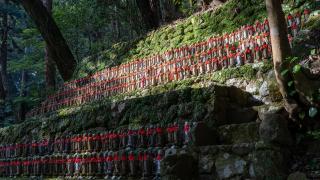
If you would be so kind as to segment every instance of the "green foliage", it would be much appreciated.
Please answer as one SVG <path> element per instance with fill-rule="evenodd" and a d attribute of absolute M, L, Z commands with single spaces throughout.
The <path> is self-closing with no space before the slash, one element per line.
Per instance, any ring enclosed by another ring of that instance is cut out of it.
<path fill-rule="evenodd" d="M 117 1 L 113 2 L 80 0 L 76 1 L 72 0 L 68 0 L 64 1 L 55 1 L 53 12 L 53 15 L 70 46 L 76 58 L 80 61 L 88 56 L 93 56 L 107 48 L 111 48 L 112 45 L 120 41 L 127 41 L 137 37 L 140 34 L 144 32 L 144 28 L 141 25 L 139 14 L 135 1 Z M 116 35 L 120 32 L 119 36 Z"/>
<path fill-rule="evenodd" d="M 307 133 L 308 135 L 309 136 L 313 138 L 313 139 L 320 140 L 320 130 L 313 130 L 315 131 L 310 131 Z"/>
<path fill-rule="evenodd" d="M 254 79 L 256 74 L 257 70 L 254 69 L 250 64 L 246 64 L 246 65 L 239 67 L 234 68 L 230 68 L 224 69 L 214 73 L 211 79 L 218 82 L 223 83 L 227 80 L 229 79 L 236 78 L 243 78 L 247 80 L 251 80 Z"/>
<path fill-rule="evenodd" d="M 301 68 L 301 66 L 302 65 L 298 64 L 294 66 L 292 71 L 293 73 L 297 73 L 300 72 Z"/>
<path fill-rule="evenodd" d="M 319 29 L 320 27 L 320 15 L 318 15 L 310 17 L 309 21 L 305 24 L 304 28 L 307 29 Z"/>

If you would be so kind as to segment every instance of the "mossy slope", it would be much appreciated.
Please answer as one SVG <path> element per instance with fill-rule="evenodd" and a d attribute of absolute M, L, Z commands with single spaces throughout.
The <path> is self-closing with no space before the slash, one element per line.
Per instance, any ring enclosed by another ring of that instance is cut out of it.
<path fill-rule="evenodd" d="M 166 26 L 149 33 L 145 36 L 131 42 L 124 42 L 113 45 L 113 47 L 95 56 L 90 57 L 81 62 L 79 66 L 78 72 L 75 76 L 75 78 L 87 75 L 89 73 L 104 69 L 107 66 L 112 66 L 136 59 L 163 52 L 173 48 L 181 47 L 181 46 L 195 43 L 209 38 L 216 34 L 220 34 L 224 32 L 230 32 L 246 24 L 253 24 L 255 20 L 260 19 L 266 16 L 264 0 L 229 0 L 226 4 L 215 10 L 211 10 L 193 15 L 185 19 L 176 21 L 175 24 Z"/>

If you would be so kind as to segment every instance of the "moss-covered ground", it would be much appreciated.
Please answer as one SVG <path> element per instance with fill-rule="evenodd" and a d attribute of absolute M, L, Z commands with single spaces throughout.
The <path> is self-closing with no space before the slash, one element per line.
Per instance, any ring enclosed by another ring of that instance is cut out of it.
<path fill-rule="evenodd" d="M 248 24 L 253 24 L 255 20 L 264 18 L 266 15 L 264 0 L 230 0 L 224 5 L 217 9 L 212 9 L 205 12 L 193 15 L 185 19 L 176 21 L 174 24 L 162 27 L 160 29 L 153 31 L 142 37 L 131 42 L 124 42 L 113 45 L 113 47 L 97 55 L 85 59 L 79 66 L 78 73 L 75 77 L 80 77 L 96 71 L 104 69 L 107 66 L 117 65 L 125 62 L 159 53 L 162 53 L 172 48 L 175 48 L 205 40 L 214 35 L 217 35 L 226 32 L 231 32 L 243 25 Z"/>
<path fill-rule="evenodd" d="M 192 44 L 205 40 L 215 35 L 231 32 L 243 25 L 252 24 L 257 20 L 261 20 L 266 17 L 265 0 L 230 0 L 222 6 L 216 9 L 211 9 L 191 16 L 185 19 L 179 20 L 172 24 L 160 28 L 130 42 L 123 42 L 115 44 L 111 48 L 91 57 L 89 57 L 80 62 L 77 73 L 75 74 L 74 78 L 82 77 L 104 69 L 106 67 L 118 65 L 124 62 L 132 61 L 138 58 L 142 58 L 164 52 L 170 49 Z M 300 11 L 307 7 L 311 7 L 313 0 L 302 0 L 298 1 L 286 0 L 284 6 L 285 12 L 291 12 Z"/>

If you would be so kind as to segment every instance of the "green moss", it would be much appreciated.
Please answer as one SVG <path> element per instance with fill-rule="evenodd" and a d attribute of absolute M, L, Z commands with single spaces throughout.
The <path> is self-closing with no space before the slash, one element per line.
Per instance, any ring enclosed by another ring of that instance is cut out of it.
<path fill-rule="evenodd" d="M 315 15 L 317 16 L 310 17 L 309 21 L 306 23 L 304 28 L 307 29 L 320 29 L 320 15 Z"/>
<path fill-rule="evenodd" d="M 214 73 L 211 78 L 211 80 L 216 81 L 222 83 L 226 82 L 226 80 L 234 78 L 243 78 L 247 80 L 251 80 L 255 78 L 256 76 L 257 70 L 256 70 L 249 64 L 245 65 L 240 67 L 224 69 Z"/>

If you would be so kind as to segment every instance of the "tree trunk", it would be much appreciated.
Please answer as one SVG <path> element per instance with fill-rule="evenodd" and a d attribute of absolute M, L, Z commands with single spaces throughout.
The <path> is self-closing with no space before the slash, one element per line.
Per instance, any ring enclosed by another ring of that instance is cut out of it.
<path fill-rule="evenodd" d="M 25 103 L 23 99 L 19 104 L 18 107 L 17 118 L 18 122 L 23 122 L 25 120 L 27 111 L 27 106 L 26 101 Z M 26 85 L 28 76 L 27 71 L 23 70 L 21 73 L 20 91 L 20 97 L 26 97 L 27 93 L 26 92 Z"/>
<path fill-rule="evenodd" d="M 180 15 L 177 9 L 179 9 L 178 8 L 172 0 L 161 0 L 160 3 L 160 16 L 159 16 L 161 20 L 161 24 L 165 24 L 173 21 L 174 20 L 179 19 L 177 18 L 181 17 L 181 13 Z"/>
<path fill-rule="evenodd" d="M 119 42 L 117 41 L 119 40 L 121 36 L 120 31 L 120 24 L 118 16 L 118 10 L 116 4 L 113 11 L 113 16 L 111 21 L 112 23 L 112 28 L 113 36 L 114 34 L 113 40 L 115 40 L 115 42 Z"/>
<path fill-rule="evenodd" d="M 3 126 L 5 119 L 5 97 L 6 97 L 2 82 L 2 78 L 0 78 L 0 127 L 4 127 Z"/>
<path fill-rule="evenodd" d="M 6 97 L 8 92 L 7 72 L 7 68 L 8 48 L 8 34 L 9 30 L 8 25 L 8 15 L 7 13 L 3 13 L 2 20 L 2 29 L 1 40 L 2 42 L 0 46 L 0 72 L 2 83 L 2 87 L 4 91 L 4 97 Z M 7 4 L 7 1 L 6 2 Z"/>
<path fill-rule="evenodd" d="M 45 75 L 46 81 L 46 87 L 49 92 L 55 90 L 56 85 L 56 81 L 55 76 L 56 78 L 56 73 L 55 64 L 51 54 L 50 49 L 47 43 L 46 42 L 45 53 L 45 63 L 46 67 L 45 71 L 46 77 Z M 52 0 L 42 0 L 44 5 L 47 9 L 47 10 L 51 16 L 52 13 Z"/>
<path fill-rule="evenodd" d="M 8 82 L 7 68 L 8 48 L 8 34 L 9 30 L 8 21 L 8 15 L 5 11 L 2 15 L 2 25 L 1 23 L 2 28 L 0 49 L 0 126 L 3 126 L 3 124 L 5 120 L 5 110 L 6 98 L 8 94 L 8 87 L 9 89 Z M 8 4 L 8 1 L 6 0 L 4 4 Z"/>
<path fill-rule="evenodd" d="M 38 28 L 42 36 L 46 42 L 51 52 L 53 60 L 54 60 L 61 75 L 64 80 L 69 80 L 71 79 L 76 68 L 77 63 L 63 36 L 51 15 L 50 14 L 40 0 L 23 0 L 21 2 L 23 6 L 26 11 L 34 21 Z"/>
<path fill-rule="evenodd" d="M 266 0 L 266 4 L 269 22 L 270 28 L 271 40 L 273 56 L 274 69 L 279 89 L 283 97 L 286 109 L 292 118 L 297 114 L 298 108 L 297 102 L 289 95 L 289 89 L 288 82 L 293 78 L 290 78 L 290 73 L 286 73 L 286 75 L 281 75 L 281 71 L 282 72 L 290 67 L 287 60 L 285 59 L 291 56 L 291 49 L 288 41 L 287 34 L 287 30 L 285 18 L 284 14 L 282 10 L 281 3 L 279 0 Z"/>
<path fill-rule="evenodd" d="M 157 28 L 158 26 L 159 28 L 159 19 L 156 17 L 158 17 L 157 12 L 154 12 L 149 1 L 150 0 L 136 0 L 136 2 L 137 4 L 141 15 L 144 23 L 146 26 L 148 30 Z M 158 0 L 152 0 L 154 4 L 155 3 L 159 1 Z"/>

